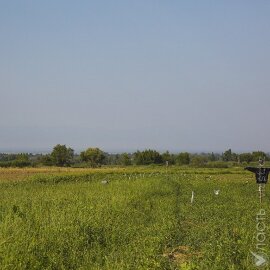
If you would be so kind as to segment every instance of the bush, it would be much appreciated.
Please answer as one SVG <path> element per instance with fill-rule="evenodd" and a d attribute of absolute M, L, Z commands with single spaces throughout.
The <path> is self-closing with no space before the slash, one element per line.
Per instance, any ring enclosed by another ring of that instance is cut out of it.
<path fill-rule="evenodd" d="M 176 164 L 181 165 L 188 165 L 190 162 L 190 157 L 189 153 L 185 152 L 181 152 L 183 153 L 179 153 L 176 157 Z"/>
<path fill-rule="evenodd" d="M 191 163 L 192 166 L 197 167 L 205 167 L 207 163 L 207 158 L 203 156 L 202 156 L 197 155 L 193 157 Z"/>
<path fill-rule="evenodd" d="M 228 168 L 229 166 L 227 162 L 217 161 L 213 161 L 215 162 L 208 162 L 205 166 L 205 167 L 210 168 Z"/>
<path fill-rule="evenodd" d="M 0 162 L 0 167 L 6 167 L 4 168 L 13 167 L 17 167 L 21 168 L 24 167 L 28 167 L 32 165 L 30 161 L 18 160 L 15 160 L 11 161 L 6 161 Z"/>

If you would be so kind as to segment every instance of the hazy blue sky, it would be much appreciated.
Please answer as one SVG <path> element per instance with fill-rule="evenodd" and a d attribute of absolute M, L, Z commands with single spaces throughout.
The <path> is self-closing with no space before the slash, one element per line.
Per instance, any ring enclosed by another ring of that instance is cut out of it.
<path fill-rule="evenodd" d="M 185 151 L 223 151 L 231 147 L 234 151 L 270 150 L 270 124 L 268 124 L 270 93 L 270 1 L 237 1 L 179 1 L 147 0 L 43 1 L 31 0 L 18 1 L 2 0 L 0 7 L 0 151 L 13 150 L 49 150 L 57 143 L 66 144 L 77 150 L 92 146 L 100 147 L 106 151 L 118 151 L 154 148 L 158 150 Z"/>

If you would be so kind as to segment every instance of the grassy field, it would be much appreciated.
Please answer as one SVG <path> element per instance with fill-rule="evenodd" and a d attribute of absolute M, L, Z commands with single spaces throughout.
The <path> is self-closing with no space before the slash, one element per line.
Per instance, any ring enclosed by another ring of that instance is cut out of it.
<path fill-rule="evenodd" d="M 262 209 L 266 212 L 264 232 L 266 236 L 262 243 L 266 245 L 266 253 L 269 254 L 270 239 L 269 222 L 270 195 L 267 188 L 263 204 L 259 204 L 257 187 L 253 175 L 239 168 L 227 169 L 210 169 L 170 168 L 166 171 L 165 167 L 132 167 L 128 168 L 82 169 L 39 168 L 35 169 L 0 169 L 0 269 L 156 269 L 232 269 L 255 269 L 252 251 L 256 253 L 256 249 L 258 229 L 256 215 Z M 195 193 L 194 202 L 191 203 L 191 191 Z M 220 190 L 219 196 L 214 194 L 216 189 Z M 109 184 L 102 184 L 102 180 L 108 180 Z"/>

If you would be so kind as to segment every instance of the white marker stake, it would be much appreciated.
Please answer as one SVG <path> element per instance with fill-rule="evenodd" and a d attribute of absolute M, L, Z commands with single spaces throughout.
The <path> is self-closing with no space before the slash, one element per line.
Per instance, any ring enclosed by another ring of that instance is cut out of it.
<path fill-rule="evenodd" d="M 194 200 L 194 191 L 192 191 L 191 202 L 192 204 Z"/>

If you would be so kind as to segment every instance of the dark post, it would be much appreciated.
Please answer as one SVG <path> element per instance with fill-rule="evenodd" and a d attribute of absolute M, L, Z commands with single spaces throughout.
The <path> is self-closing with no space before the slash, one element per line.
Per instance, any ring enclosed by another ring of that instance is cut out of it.
<path fill-rule="evenodd" d="M 254 173 L 256 178 L 256 181 L 259 186 L 259 193 L 260 203 L 262 203 L 262 198 L 265 194 L 264 195 L 265 190 L 265 186 L 268 180 L 268 176 L 270 171 L 270 168 L 263 168 L 265 160 L 261 158 L 259 160 L 259 167 L 246 167 L 245 169 L 250 171 Z"/>

